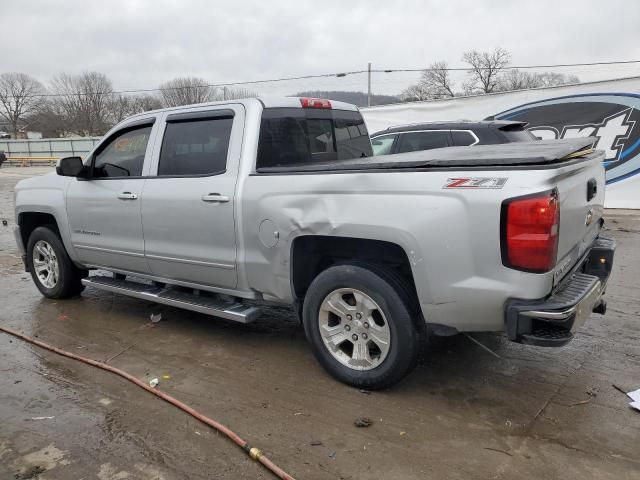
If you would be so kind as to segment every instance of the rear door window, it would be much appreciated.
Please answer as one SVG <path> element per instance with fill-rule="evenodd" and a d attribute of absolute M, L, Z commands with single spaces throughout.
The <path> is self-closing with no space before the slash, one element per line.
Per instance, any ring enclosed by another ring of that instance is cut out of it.
<path fill-rule="evenodd" d="M 231 116 L 205 119 L 196 119 L 167 123 L 161 149 L 158 171 L 158 176 L 177 176 L 210 175 L 219 174 L 225 171 L 233 120 Z"/>
<path fill-rule="evenodd" d="M 469 146 L 474 144 L 478 141 L 476 137 L 469 131 L 457 130 L 452 130 L 451 133 L 454 146 Z"/>
<path fill-rule="evenodd" d="M 395 141 L 398 136 L 397 134 L 391 134 L 387 135 L 382 135 L 371 139 L 372 146 L 374 155 L 385 155 L 393 153 L 392 151 L 393 147 Z"/>
<path fill-rule="evenodd" d="M 256 168 L 291 166 L 330 162 L 372 156 L 371 144 L 365 124 L 360 114 L 354 111 L 293 108 L 273 108 L 263 110 L 260 133 Z"/>
<path fill-rule="evenodd" d="M 415 151 L 430 150 L 430 149 L 446 147 L 450 146 L 449 139 L 449 130 L 442 130 L 440 131 L 408 132 L 401 135 L 398 149 L 398 153 L 403 153 Z"/>

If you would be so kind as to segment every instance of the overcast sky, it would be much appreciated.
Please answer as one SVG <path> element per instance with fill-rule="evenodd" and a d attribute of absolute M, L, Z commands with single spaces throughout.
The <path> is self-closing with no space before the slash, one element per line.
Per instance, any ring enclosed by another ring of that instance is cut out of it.
<path fill-rule="evenodd" d="M 61 72 L 77 73 L 89 70 L 101 71 L 111 78 L 116 89 L 152 88 L 176 76 L 199 76 L 212 83 L 219 83 L 366 69 L 367 61 L 375 68 L 418 68 L 443 59 L 453 67 L 461 66 L 461 52 L 471 49 L 485 50 L 500 46 L 512 52 L 512 65 L 547 64 L 640 59 L 640 1 L 613 0 L 459 1 L 393 0 L 254 1 L 158 0 L 148 1 L 4 0 L 0 1 L 0 72 L 13 71 L 28 73 L 46 83 L 51 76 Z M 291 93 L 303 89 L 366 90 L 366 75 L 298 82 L 268 86 L 248 86 L 259 93 Z M 578 68 L 561 72 L 577 74 L 582 81 L 640 74 L 640 65 L 623 67 Z M 374 76 L 373 91 L 380 93 L 400 92 L 416 76 L 411 74 L 382 74 Z"/>

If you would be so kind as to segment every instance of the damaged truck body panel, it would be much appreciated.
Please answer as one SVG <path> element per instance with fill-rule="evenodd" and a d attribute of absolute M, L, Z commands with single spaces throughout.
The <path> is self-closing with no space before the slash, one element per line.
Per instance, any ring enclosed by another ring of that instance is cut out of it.
<path fill-rule="evenodd" d="M 600 236 L 604 199 L 602 153 L 593 151 L 591 139 L 448 148 L 373 158 L 367 129 L 356 107 L 338 102 L 306 98 L 238 100 L 168 109 L 138 115 L 113 128 L 84 160 L 74 157 L 60 160 L 56 174 L 24 181 L 16 189 L 17 236 L 23 244 L 25 262 L 42 294 L 53 299 L 71 296 L 88 286 L 244 322 L 253 321 L 259 312 L 254 299 L 295 306 L 317 360 L 340 381 L 367 388 L 381 388 L 395 383 L 411 369 L 428 325 L 441 332 L 503 331 L 515 342 L 557 347 L 569 341 L 591 310 L 604 310 L 603 296 L 616 245 Z M 111 270 L 113 276 L 87 276 L 91 269 Z M 54 221 L 43 217 L 39 212 L 50 212 Z"/>
<path fill-rule="evenodd" d="M 247 263 L 248 281 L 268 298 L 292 300 L 290 253 L 296 238 L 309 235 L 377 240 L 397 245 L 406 254 L 422 311 L 427 322 L 450 326 L 460 331 L 500 331 L 504 325 L 502 310 L 506 298 L 540 298 L 549 293 L 554 285 L 554 272 L 527 274 L 505 267 L 501 260 L 500 240 L 501 202 L 506 199 L 549 189 L 553 184 L 550 176 L 563 175 L 570 179 L 572 172 L 586 168 L 580 163 L 556 170 L 528 170 L 519 174 L 504 170 L 444 171 L 401 171 L 377 172 L 357 171 L 346 174 L 331 172 L 308 174 L 300 173 L 258 174 L 247 177 L 243 230 L 250 231 L 267 219 L 278 237 L 276 245 L 266 246 L 257 235 L 247 238 L 245 248 L 254 257 Z M 476 178 L 495 178 L 498 174 L 507 179 L 501 189 L 481 188 L 467 189 L 443 188 L 452 176 L 461 177 L 470 173 Z M 561 229 L 559 255 L 566 255 L 574 245 Z M 588 162 L 603 185 L 599 154 L 592 155 Z M 570 212 L 565 216 L 584 219 L 589 210 L 578 213 Z M 566 209 L 575 209 L 567 194 Z M 592 214 L 598 219 L 603 215 L 600 207 Z M 597 233 L 598 221 L 592 221 L 592 232 Z"/>

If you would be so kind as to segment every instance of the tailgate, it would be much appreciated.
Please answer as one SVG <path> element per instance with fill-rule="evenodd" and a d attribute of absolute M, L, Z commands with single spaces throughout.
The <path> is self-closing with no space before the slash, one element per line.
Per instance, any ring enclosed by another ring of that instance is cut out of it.
<path fill-rule="evenodd" d="M 601 227 L 604 207 L 605 185 L 605 171 L 603 165 L 604 153 L 597 151 L 587 155 L 584 161 L 568 169 L 560 168 L 551 182 L 556 184 L 560 202 L 560 213 L 559 236 L 557 262 L 554 272 L 554 284 L 566 275 L 583 255 L 597 236 Z"/>

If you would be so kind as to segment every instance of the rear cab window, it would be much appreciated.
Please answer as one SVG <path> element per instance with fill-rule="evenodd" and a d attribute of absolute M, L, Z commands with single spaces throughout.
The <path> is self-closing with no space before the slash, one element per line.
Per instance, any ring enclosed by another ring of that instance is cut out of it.
<path fill-rule="evenodd" d="M 257 170 L 273 167 L 284 167 L 335 162 L 373 156 L 371 142 L 363 119 L 359 112 L 346 110 L 301 108 L 266 108 L 262 114 L 256 166 Z"/>

